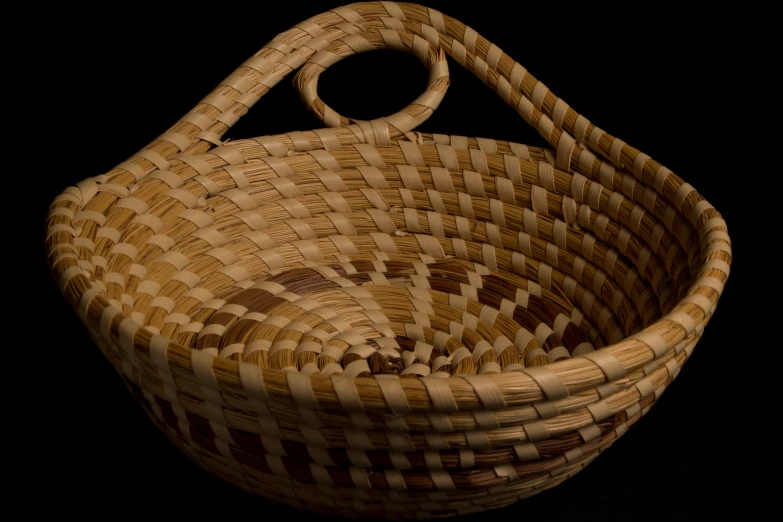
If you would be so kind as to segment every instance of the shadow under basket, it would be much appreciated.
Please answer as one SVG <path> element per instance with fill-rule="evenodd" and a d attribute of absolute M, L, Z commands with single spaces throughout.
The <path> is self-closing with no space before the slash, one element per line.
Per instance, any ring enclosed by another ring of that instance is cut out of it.
<path fill-rule="evenodd" d="M 218 477 L 274 501 L 327 514 L 366 517 L 417 518 L 463 514 L 504 506 L 553 486 L 574 475 L 644 415 L 685 363 L 713 312 L 730 271 L 731 249 L 725 221 L 693 187 L 645 154 L 591 124 L 500 49 L 457 20 L 417 4 L 357 3 L 320 14 L 275 37 L 158 139 L 107 173 L 67 188 L 51 205 L 46 239 L 52 273 L 94 339 L 158 427 L 189 457 Z M 400 113 L 370 121 L 349 120 L 324 104 L 317 94 L 317 78 L 327 67 L 349 55 L 376 49 L 394 49 L 414 54 L 430 72 L 427 90 Z M 416 132 L 414 128 L 434 112 L 449 85 L 447 57 L 475 73 L 551 145 L 547 150 L 501 140 Z M 309 110 L 325 124 L 323 129 L 223 142 L 220 137 L 270 89 L 295 69 L 294 83 Z"/>

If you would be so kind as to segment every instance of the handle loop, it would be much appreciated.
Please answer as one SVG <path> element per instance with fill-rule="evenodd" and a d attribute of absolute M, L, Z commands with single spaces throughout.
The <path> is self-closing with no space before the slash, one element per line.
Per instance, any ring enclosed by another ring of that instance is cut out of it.
<path fill-rule="evenodd" d="M 325 48 L 314 54 L 302 67 L 294 78 L 294 83 L 308 109 L 328 127 L 347 127 L 354 125 L 358 127 L 352 129 L 354 133 L 361 132 L 369 143 L 376 145 L 389 145 L 392 139 L 397 138 L 411 131 L 428 118 L 439 105 L 449 85 L 449 73 L 444 50 L 433 47 L 426 39 L 414 34 L 387 29 L 380 29 L 346 35 L 332 42 Z M 368 121 L 351 119 L 339 114 L 321 100 L 317 92 L 318 78 L 328 67 L 351 55 L 378 49 L 395 49 L 415 55 L 429 71 L 428 85 L 424 93 L 402 110 L 389 116 Z"/>

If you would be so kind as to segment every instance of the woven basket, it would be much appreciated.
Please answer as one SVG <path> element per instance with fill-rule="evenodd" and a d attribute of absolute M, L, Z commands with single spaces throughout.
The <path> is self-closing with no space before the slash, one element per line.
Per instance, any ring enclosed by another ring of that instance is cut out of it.
<path fill-rule="evenodd" d="M 453 515 L 500 507 L 553 486 L 574 475 L 648 411 L 688 358 L 713 312 L 730 270 L 731 248 L 724 219 L 694 188 L 654 160 L 588 122 L 500 49 L 457 20 L 419 5 L 378 2 L 344 6 L 314 17 L 277 36 L 158 139 L 108 173 L 67 188 L 51 205 L 46 239 L 53 275 L 95 340 L 159 428 L 188 456 L 217 476 L 268 499 L 328 514 L 402 518 Z M 415 54 L 430 72 L 427 91 L 399 113 L 372 121 L 350 120 L 325 105 L 316 92 L 319 74 L 346 55 L 387 47 Z M 504 141 L 414 132 L 439 104 L 449 84 L 446 56 L 472 71 L 535 128 L 553 148 L 546 150 Z M 294 82 L 307 106 L 328 128 L 225 142 L 220 137 L 275 84 L 298 68 Z"/>

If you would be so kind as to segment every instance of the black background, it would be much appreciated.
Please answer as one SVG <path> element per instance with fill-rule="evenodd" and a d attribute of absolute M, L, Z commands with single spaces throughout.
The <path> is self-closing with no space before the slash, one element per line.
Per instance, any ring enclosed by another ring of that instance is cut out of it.
<path fill-rule="evenodd" d="M 500 47 L 595 124 L 659 160 L 697 188 L 723 214 L 729 225 L 735 254 L 731 278 L 717 310 L 691 360 L 651 412 L 582 473 L 551 490 L 491 514 L 462 517 L 467 521 L 490 515 L 496 520 L 597 520 L 692 519 L 750 509 L 756 502 L 749 465 L 764 459 L 764 450 L 749 448 L 742 436 L 754 430 L 751 409 L 759 356 L 746 341 L 756 334 L 743 329 L 768 284 L 751 272 L 748 191 L 740 187 L 747 152 L 736 144 L 749 129 L 732 127 L 725 118 L 734 110 L 726 101 L 734 85 L 724 61 L 729 36 L 720 24 L 704 24 L 701 12 L 614 9 L 597 2 L 577 9 L 557 5 L 537 7 L 486 1 L 470 7 L 438 1 L 427 4 L 470 25 Z M 39 90 L 40 114 L 26 112 L 37 128 L 57 129 L 43 142 L 32 133 L 25 138 L 34 150 L 24 158 L 36 165 L 33 265 L 34 301 L 45 304 L 46 327 L 34 333 L 52 341 L 37 349 L 36 387 L 44 396 L 37 404 L 34 457 L 24 471 L 29 480 L 44 483 L 46 493 L 27 505 L 33 513 L 50 510 L 89 517 L 116 513 L 129 516 L 175 516 L 185 518 L 298 516 L 298 512 L 251 496 L 213 478 L 182 456 L 154 427 L 90 339 L 49 278 L 42 243 L 47 205 L 62 189 L 86 177 L 104 173 L 154 139 L 190 109 L 220 81 L 276 34 L 341 2 L 280 2 L 285 10 L 262 3 L 211 5 L 209 10 L 182 4 L 175 10 L 115 4 L 110 12 L 69 6 L 47 13 L 56 23 L 40 34 L 50 51 L 31 61 L 26 80 Z M 393 113 L 414 99 L 426 86 L 426 73 L 414 57 L 389 50 L 351 57 L 325 72 L 319 83 L 321 97 L 341 114 L 364 119 Z M 418 130 L 504 139 L 537 145 L 545 143 L 501 99 L 454 61 L 449 62 L 452 84 L 438 111 Z M 240 138 L 320 127 L 300 103 L 288 77 L 267 95 L 226 136 Z"/>

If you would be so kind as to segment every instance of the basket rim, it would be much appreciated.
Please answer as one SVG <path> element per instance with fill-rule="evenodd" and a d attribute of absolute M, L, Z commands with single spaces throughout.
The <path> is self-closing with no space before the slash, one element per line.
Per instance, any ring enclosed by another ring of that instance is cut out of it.
<path fill-rule="evenodd" d="M 658 174 L 664 173 L 660 187 L 655 190 L 699 233 L 698 266 L 692 271 L 685 296 L 665 315 L 639 332 L 592 352 L 542 366 L 504 373 L 471 376 L 398 378 L 386 375 L 353 378 L 336 375 L 328 376 L 265 368 L 239 360 L 230 360 L 185 346 L 150 331 L 111 304 L 105 294 L 91 284 L 90 277 L 79 263 L 74 242 L 73 214 L 50 212 L 49 219 L 56 215 L 61 221 L 46 230 L 49 267 L 63 294 L 89 329 L 107 328 L 112 340 L 133 361 L 143 356 L 159 371 L 181 370 L 194 375 L 202 386 L 241 394 L 260 400 L 290 399 L 302 407 L 321 409 L 337 408 L 352 411 L 402 410 L 418 411 L 452 411 L 474 409 L 497 409 L 559 398 L 614 382 L 654 361 L 659 361 L 659 368 L 674 357 L 687 357 L 694 345 L 684 346 L 682 342 L 695 332 L 699 334 L 713 313 L 729 275 L 732 258 L 730 241 L 725 220 L 692 186 L 645 154 L 603 131 L 599 139 L 612 141 L 612 156 L 624 154 L 631 158 L 632 172 L 636 177 L 654 176 L 658 186 Z M 96 184 L 106 179 L 106 175 L 88 179 L 67 189 L 52 203 L 51 211 L 62 198 L 76 203 L 80 210 L 95 194 Z M 438 399 L 443 390 L 442 385 L 431 385 L 436 381 L 445 383 L 457 406 L 457 410 Z M 71 229 L 65 240 L 53 244 L 49 239 Z M 702 288 L 711 290 L 710 297 L 697 291 Z"/>
<path fill-rule="evenodd" d="M 51 252 L 69 245 L 74 248 L 72 235 L 70 243 L 50 246 L 49 266 L 63 293 L 88 328 L 98 329 L 87 318 L 111 316 L 108 320 L 119 325 L 113 338 L 132 357 L 141 351 L 160 369 L 162 365 L 195 373 L 202 385 L 235 393 L 242 390 L 250 397 L 268 400 L 273 398 L 292 399 L 297 403 L 319 409 L 346 408 L 344 391 L 335 392 L 335 381 L 352 382 L 356 388 L 360 411 L 375 410 L 371 403 L 384 398 L 378 383 L 379 379 L 396 381 L 412 411 L 432 411 L 434 402 L 424 381 L 438 380 L 447 384 L 451 392 L 464 399 L 459 409 L 491 408 L 486 403 L 490 396 L 500 394 L 502 407 L 517 406 L 554 398 L 546 380 L 553 375 L 565 388 L 567 395 L 594 388 L 614 381 L 608 373 L 616 360 L 622 367 L 622 376 L 618 369 L 613 371 L 619 378 L 656 360 L 680 354 L 677 345 L 710 319 L 720 295 L 713 282 L 697 277 L 712 269 L 720 270 L 727 281 L 731 258 L 728 232 L 717 230 L 722 241 L 714 243 L 714 228 L 727 228 L 723 218 L 713 218 L 697 229 L 701 238 L 701 261 L 692 278 L 685 296 L 670 312 L 639 332 L 593 352 L 534 368 L 488 375 L 400 378 L 382 375 L 352 378 L 336 375 L 309 374 L 261 367 L 244 361 L 228 359 L 179 344 L 161 335 L 148 331 L 130 316 L 113 307 L 103 293 L 92 285 L 83 268 L 76 263 L 74 254 L 51 257 Z M 715 300 L 710 311 L 706 311 L 690 297 L 697 288 L 715 289 Z M 728 252 L 730 261 L 708 258 L 716 250 Z M 82 190 L 78 187 L 69 187 L 62 193 L 81 198 Z M 477 391 L 471 382 L 480 387 L 490 386 L 492 390 Z M 606 361 L 602 354 L 609 354 L 614 361 Z M 47 239 L 54 233 L 50 227 L 47 231 Z M 678 186 L 687 185 L 677 177 Z M 704 205 L 702 212 L 715 207 Z"/>

